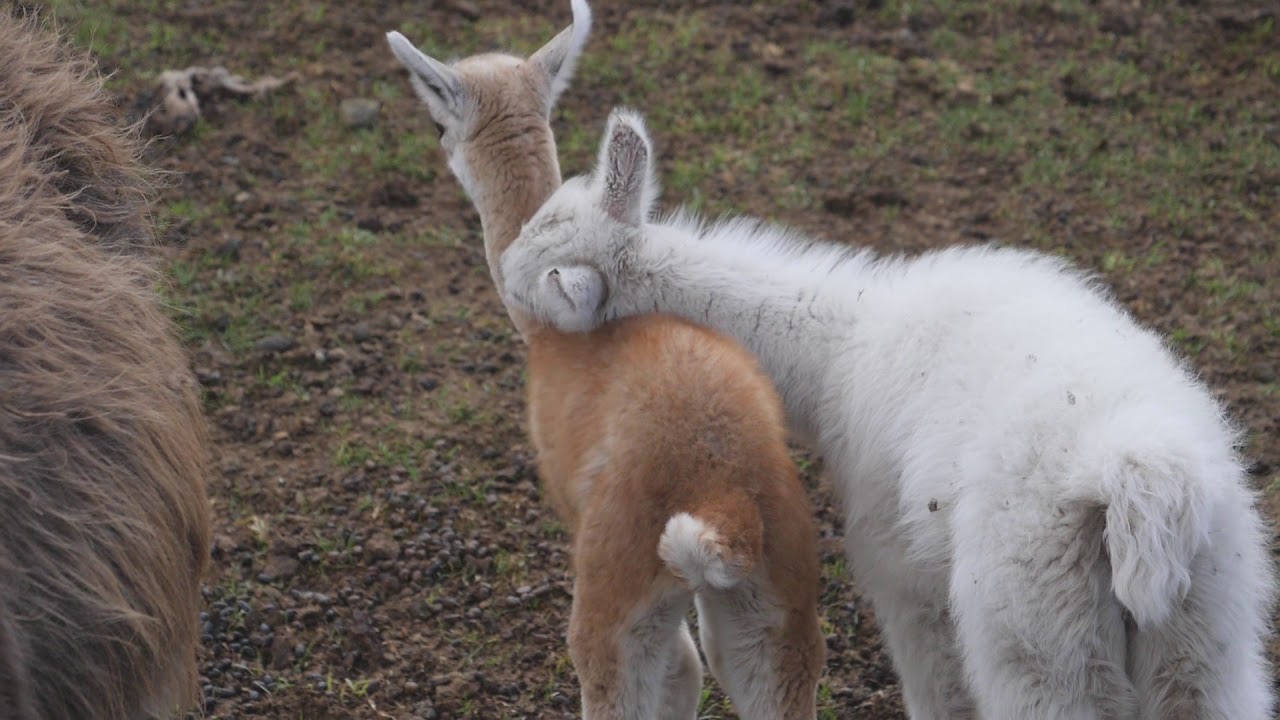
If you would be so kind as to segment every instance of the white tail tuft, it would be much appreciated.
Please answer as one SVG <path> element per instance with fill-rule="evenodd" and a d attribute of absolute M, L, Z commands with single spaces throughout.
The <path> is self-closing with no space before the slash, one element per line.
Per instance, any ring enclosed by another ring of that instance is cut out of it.
<path fill-rule="evenodd" d="M 658 553 L 671 572 L 684 581 L 694 590 L 709 586 L 719 589 L 733 588 L 749 572 L 742 559 L 735 556 L 716 530 L 688 513 L 678 513 L 669 519 L 659 542 Z"/>
<path fill-rule="evenodd" d="M 1112 564 L 1113 589 L 1121 604 L 1130 611 L 1140 628 L 1156 625 L 1166 621 L 1176 604 L 1186 596 L 1191 584 L 1191 567 L 1194 556 L 1208 538 L 1208 500 L 1194 479 L 1170 470 L 1161 472 L 1135 465 L 1128 465 L 1117 469 L 1104 480 L 1110 496 L 1106 513 L 1106 541 Z"/>

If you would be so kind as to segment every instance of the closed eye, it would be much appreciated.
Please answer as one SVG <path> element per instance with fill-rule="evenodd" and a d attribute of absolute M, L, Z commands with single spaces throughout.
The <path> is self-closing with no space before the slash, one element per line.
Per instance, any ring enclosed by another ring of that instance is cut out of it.
<path fill-rule="evenodd" d="M 434 125 L 437 131 L 438 139 L 442 137 L 445 131 L 445 127 L 439 122 L 434 122 Z"/>

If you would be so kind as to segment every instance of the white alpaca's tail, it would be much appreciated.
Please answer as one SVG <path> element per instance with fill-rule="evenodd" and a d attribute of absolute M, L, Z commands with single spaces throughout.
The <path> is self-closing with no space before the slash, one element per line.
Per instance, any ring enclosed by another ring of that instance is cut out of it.
<path fill-rule="evenodd" d="M 697 591 L 705 587 L 731 589 L 750 573 L 757 560 L 756 553 L 751 548 L 755 543 L 728 528 L 718 527 L 686 512 L 674 514 L 668 521 L 658 544 L 658 554 L 673 574 L 689 585 L 690 589 Z M 759 537 L 760 523 L 758 516 L 745 519 L 753 525 L 748 531 L 755 530 L 754 536 Z"/>
<path fill-rule="evenodd" d="M 1150 457 L 1141 459 L 1126 458 L 1105 469 L 1102 476 L 1105 511 L 1105 541 L 1111 560 L 1113 591 L 1118 600 L 1132 615 L 1139 627 L 1146 627 L 1164 622 L 1190 589 L 1193 560 L 1203 544 L 1208 541 L 1210 502 L 1204 481 L 1167 457 L 1152 462 Z"/>

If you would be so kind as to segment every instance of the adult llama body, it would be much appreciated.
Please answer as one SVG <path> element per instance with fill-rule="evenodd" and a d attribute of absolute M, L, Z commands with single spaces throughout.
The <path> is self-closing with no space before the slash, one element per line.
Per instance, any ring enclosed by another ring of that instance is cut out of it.
<path fill-rule="evenodd" d="M 43 22 L 10 8 L 0 18 L 0 718 L 7 720 L 115 720 L 171 717 L 196 698 L 199 583 L 209 552 L 209 511 L 203 480 L 208 447 L 197 390 L 182 348 L 154 290 L 146 176 L 138 160 L 139 145 L 121 125 L 88 59 L 73 51 Z"/>

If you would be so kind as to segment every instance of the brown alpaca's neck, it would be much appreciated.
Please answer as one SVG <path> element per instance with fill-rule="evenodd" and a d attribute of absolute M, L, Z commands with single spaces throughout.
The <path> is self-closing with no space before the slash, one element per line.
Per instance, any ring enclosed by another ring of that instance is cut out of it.
<path fill-rule="evenodd" d="M 515 241 L 524 225 L 561 184 L 560 170 L 555 153 L 554 141 L 549 140 L 538 153 L 506 155 L 519 159 L 515 162 L 490 160 L 483 164 L 493 171 L 482 197 L 474 198 L 482 223 L 486 259 L 497 291 L 501 297 L 506 289 L 500 270 L 500 260 L 503 253 Z M 531 331 L 543 331 L 528 315 L 517 309 L 508 307 L 508 313 L 517 329 L 528 342 L 531 338 Z"/>

